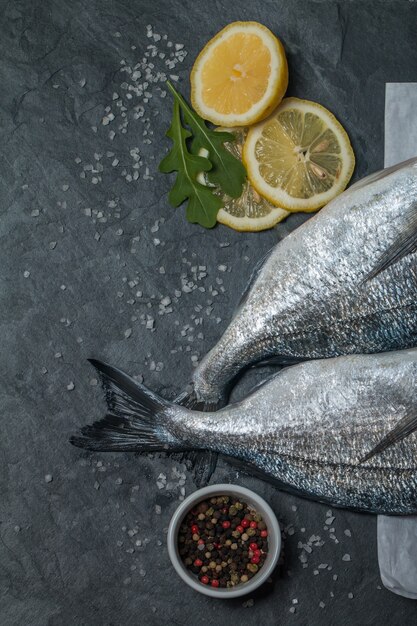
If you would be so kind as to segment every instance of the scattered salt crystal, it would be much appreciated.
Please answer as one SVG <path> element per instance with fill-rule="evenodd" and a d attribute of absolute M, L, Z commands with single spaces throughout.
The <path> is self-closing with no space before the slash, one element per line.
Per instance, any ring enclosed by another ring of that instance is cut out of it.
<path fill-rule="evenodd" d="M 129 328 L 125 330 L 124 333 L 125 338 L 129 338 L 132 334 L 132 330 L 133 329 Z"/>
<path fill-rule="evenodd" d="M 344 532 L 344 533 L 347 537 L 351 537 L 351 531 L 349 529 L 345 529 Z"/>
<path fill-rule="evenodd" d="M 74 389 L 75 387 L 75 386 L 74 382 L 71 381 L 67 386 L 67 390 L 69 390 L 69 391 Z"/>
<path fill-rule="evenodd" d="M 123 479 L 120 477 L 115 480 L 115 484 L 120 485 L 123 483 Z"/>
<path fill-rule="evenodd" d="M 28 278 L 30 275 L 30 271 L 26 270 L 23 273 L 24 278 Z"/>
<path fill-rule="evenodd" d="M 64 184 L 63 186 L 62 184 L 62 189 L 65 193 L 69 188 L 69 185 L 68 184 Z"/>
<path fill-rule="evenodd" d="M 351 559 L 350 554 L 344 554 L 342 558 L 343 561 L 347 562 L 351 561 Z"/>
<path fill-rule="evenodd" d="M 158 515 L 160 515 L 162 511 L 161 506 L 159 505 L 155 505 L 155 513 Z"/>
<path fill-rule="evenodd" d="M 52 482 L 53 481 L 53 477 L 52 474 L 46 474 L 44 478 L 45 482 L 48 483 Z"/>
<path fill-rule="evenodd" d="M 351 592 L 348 593 L 348 598 L 351 599 L 355 598 L 354 597 L 354 594 Z"/>
<path fill-rule="evenodd" d="M 320 608 L 325 608 L 325 603 L 321 601 L 319 604 Z"/>

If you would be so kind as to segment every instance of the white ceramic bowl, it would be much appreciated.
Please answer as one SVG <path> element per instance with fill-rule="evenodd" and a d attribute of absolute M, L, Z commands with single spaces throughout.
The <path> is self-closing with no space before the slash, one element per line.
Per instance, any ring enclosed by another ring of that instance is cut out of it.
<path fill-rule="evenodd" d="M 273 511 L 266 501 L 254 492 L 246 488 L 232 484 L 218 484 L 206 487 L 196 491 L 185 499 L 175 512 L 170 522 L 167 539 L 169 556 L 176 571 L 183 580 L 196 591 L 212 597 L 224 599 L 239 597 L 251 593 L 263 583 L 271 574 L 277 563 L 281 548 L 281 533 L 277 519 Z M 180 526 L 186 514 L 200 502 L 208 498 L 221 495 L 230 495 L 235 496 L 243 500 L 261 514 L 267 526 L 268 532 L 268 553 L 263 566 L 256 575 L 247 582 L 238 585 L 232 588 L 215 588 L 201 583 L 195 575 L 186 568 L 179 555 L 178 548 L 178 535 Z"/>

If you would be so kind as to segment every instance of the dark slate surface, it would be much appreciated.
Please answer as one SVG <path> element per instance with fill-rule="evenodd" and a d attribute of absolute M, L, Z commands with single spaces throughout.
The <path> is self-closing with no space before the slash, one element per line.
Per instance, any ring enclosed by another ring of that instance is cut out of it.
<path fill-rule="evenodd" d="M 285 42 L 290 68 L 289 94 L 320 101 L 344 121 L 358 157 L 355 179 L 383 166 L 384 82 L 417 80 L 416 6 L 415 2 L 254 2 L 212 3 L 184 0 L 180 2 L 27 0 L 1 3 L 0 71 L 1 177 L 1 333 L 0 616 L 2 626 L 213 624 L 411 624 L 416 615 L 415 604 L 381 589 L 376 554 L 376 518 L 337 510 L 330 526 L 325 524 L 327 507 L 283 494 L 265 483 L 240 475 L 222 462 L 212 481 L 236 481 L 255 489 L 271 503 L 285 528 L 283 563 L 269 584 L 249 598 L 223 603 L 204 598 L 185 587 L 170 566 L 165 545 L 166 528 L 179 500 L 183 480 L 187 494 L 196 489 L 190 474 L 175 459 L 82 453 L 68 444 L 68 436 L 79 426 L 99 416 L 104 408 L 95 375 L 85 358 L 93 355 L 119 365 L 168 397 L 174 397 L 189 380 L 193 357 L 201 357 L 215 342 L 226 325 L 255 261 L 275 242 L 304 219 L 298 215 L 272 231 L 256 235 L 235 233 L 222 226 L 208 232 L 185 222 L 182 210 L 173 211 L 165 199 L 171 180 L 157 173 L 156 166 L 165 150 L 170 101 L 162 95 L 161 71 L 178 76 L 182 90 L 187 94 L 189 70 L 201 45 L 225 24 L 236 19 L 256 19 L 268 25 Z M 198 286 L 190 293 L 181 292 L 182 275 Z M 169 295 L 173 312 L 160 309 L 160 300 Z M 206 276 L 193 277 L 195 266 L 206 266 Z M 161 472 L 169 484 L 159 489 L 156 483 Z M 144 59 L 152 74 L 149 81 L 141 64 Z M 310 540 L 312 550 L 306 553 L 300 545 Z M 155 320 L 153 329 L 146 327 L 147 315 Z M 266 374 L 258 370 L 246 385 Z M 165 62 L 179 59 L 170 70 Z"/>

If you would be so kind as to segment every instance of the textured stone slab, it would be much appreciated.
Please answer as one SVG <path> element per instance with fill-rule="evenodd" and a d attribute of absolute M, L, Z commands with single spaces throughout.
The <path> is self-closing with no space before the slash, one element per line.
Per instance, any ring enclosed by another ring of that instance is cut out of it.
<path fill-rule="evenodd" d="M 164 139 L 172 105 L 164 93 L 163 74 L 173 77 L 187 95 L 189 70 L 201 45 L 227 22 L 239 19 L 259 19 L 284 39 L 291 73 L 289 94 L 320 101 L 337 115 L 347 128 L 357 155 L 356 179 L 382 166 L 385 81 L 416 81 L 417 53 L 415 42 L 416 3 L 412 2 L 250 2 L 216 3 L 164 0 L 154 4 L 138 0 L 2 2 L 0 52 L 1 349 L 0 526 L 0 620 L 3 626 L 167 624 L 321 624 L 410 624 L 416 612 L 413 603 L 379 588 L 374 517 L 352 514 L 289 496 L 256 479 L 241 474 L 222 461 L 212 481 L 235 480 L 259 491 L 274 507 L 285 530 L 283 562 L 271 581 L 250 599 L 218 604 L 187 589 L 170 567 L 165 546 L 165 531 L 183 490 L 188 494 L 195 488 L 191 476 L 175 459 L 82 453 L 68 444 L 68 436 L 79 426 L 99 416 L 104 407 L 96 377 L 86 358 L 93 355 L 119 365 L 168 397 L 174 397 L 188 381 L 194 364 L 213 344 L 226 326 L 256 259 L 306 217 L 294 216 L 273 230 L 260 234 L 237 234 L 222 226 L 208 232 L 186 222 L 181 209 L 175 211 L 166 203 L 170 177 L 159 175 L 156 167 L 169 143 Z M 266 374 L 256 370 L 242 383 L 239 394 Z"/>

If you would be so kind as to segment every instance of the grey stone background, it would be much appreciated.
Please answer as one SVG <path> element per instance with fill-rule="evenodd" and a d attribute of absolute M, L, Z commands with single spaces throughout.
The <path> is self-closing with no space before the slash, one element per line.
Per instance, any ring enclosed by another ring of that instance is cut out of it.
<path fill-rule="evenodd" d="M 81 0 L 0 1 L 0 155 L 1 259 L 0 622 L 3 626 L 213 624 L 415 624 L 416 604 L 381 589 L 376 554 L 376 518 L 354 514 L 292 497 L 221 462 L 211 482 L 236 481 L 256 490 L 273 505 L 284 530 L 284 556 L 271 581 L 251 597 L 229 602 L 212 601 L 188 589 L 171 569 L 165 545 L 166 528 L 180 498 L 196 489 L 190 473 L 175 459 L 121 454 L 90 454 L 71 447 L 67 440 L 76 428 L 100 416 L 104 405 L 88 356 L 104 359 L 144 379 L 145 384 L 172 399 L 188 381 L 194 364 L 215 342 L 227 324 L 257 258 L 306 217 L 297 216 L 263 234 L 239 234 L 220 226 L 209 232 L 186 222 L 182 208 L 173 211 L 165 198 L 172 180 L 157 173 L 157 165 L 169 144 L 164 136 L 171 112 L 171 97 L 164 95 L 164 75 L 177 77 L 181 90 L 188 96 L 190 67 L 201 46 L 225 24 L 238 19 L 259 19 L 284 40 L 290 67 L 289 94 L 318 101 L 334 112 L 347 128 L 357 156 L 356 179 L 383 166 L 383 122 L 385 81 L 417 81 L 416 2 L 403 1 L 319 1 L 205 2 L 201 1 Z M 267 373 L 260 370 L 250 374 L 238 394 Z"/>

